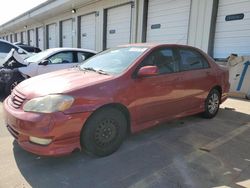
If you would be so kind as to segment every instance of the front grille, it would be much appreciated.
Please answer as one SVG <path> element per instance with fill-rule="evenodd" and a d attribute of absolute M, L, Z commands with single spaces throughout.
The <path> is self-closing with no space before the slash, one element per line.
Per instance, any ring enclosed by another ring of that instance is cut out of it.
<path fill-rule="evenodd" d="M 17 109 L 20 108 L 24 101 L 25 101 L 26 97 L 16 90 L 14 89 L 10 97 L 10 102 L 11 106 Z"/>
<path fill-rule="evenodd" d="M 8 125 L 7 124 L 7 128 L 8 130 L 15 139 L 18 139 L 19 133 L 12 128 Z"/>

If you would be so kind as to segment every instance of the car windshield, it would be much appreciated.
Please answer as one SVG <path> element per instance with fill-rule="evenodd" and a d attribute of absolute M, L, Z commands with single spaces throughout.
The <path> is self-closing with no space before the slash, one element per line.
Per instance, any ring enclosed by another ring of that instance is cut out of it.
<path fill-rule="evenodd" d="M 148 49 L 144 47 L 118 47 L 120 48 L 115 48 L 107 50 L 87 60 L 82 64 L 80 65 L 80 69 L 83 70 L 92 70 L 106 72 L 104 73 L 116 75 L 121 73 L 127 69 L 134 61 L 136 59 Z"/>
<path fill-rule="evenodd" d="M 37 62 L 41 61 L 43 59 L 49 55 L 49 53 L 50 55 L 52 51 L 50 50 L 46 50 L 41 52 L 40 52 L 26 59 L 25 60 L 30 63 Z"/>

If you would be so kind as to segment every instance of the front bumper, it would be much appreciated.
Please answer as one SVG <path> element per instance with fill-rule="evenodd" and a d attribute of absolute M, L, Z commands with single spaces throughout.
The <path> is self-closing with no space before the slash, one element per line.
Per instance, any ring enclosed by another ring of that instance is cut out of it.
<path fill-rule="evenodd" d="M 70 153 L 76 149 L 81 149 L 80 138 L 80 134 L 83 126 L 86 120 L 89 116 L 91 112 L 71 114 L 66 114 L 59 112 L 51 114 L 32 113 L 26 112 L 20 109 L 15 109 L 9 105 L 10 96 L 4 102 L 4 107 L 5 119 L 8 130 L 17 141 L 20 146 L 24 149 L 30 152 L 38 155 L 47 156 L 58 156 L 65 155 Z M 33 143 L 28 140 L 30 136 L 41 138 L 49 138 L 53 141 L 48 145 L 44 146 Z"/>

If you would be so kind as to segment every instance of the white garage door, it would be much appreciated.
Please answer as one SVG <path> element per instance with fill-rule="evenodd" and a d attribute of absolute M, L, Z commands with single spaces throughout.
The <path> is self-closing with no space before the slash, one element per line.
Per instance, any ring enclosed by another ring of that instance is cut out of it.
<path fill-rule="evenodd" d="M 17 34 L 17 42 L 21 42 L 21 33 L 19 31 Z"/>
<path fill-rule="evenodd" d="M 48 31 L 47 35 L 48 39 L 48 48 L 55 48 L 56 46 L 56 24 L 50 24 L 52 25 L 48 25 Z"/>
<path fill-rule="evenodd" d="M 22 43 L 27 44 L 28 44 L 27 40 L 27 36 L 26 31 L 23 31 L 22 34 Z"/>
<path fill-rule="evenodd" d="M 62 47 L 71 47 L 73 46 L 72 29 L 73 31 L 72 19 L 64 21 L 62 21 Z"/>
<path fill-rule="evenodd" d="M 149 0 L 148 8 L 147 31 L 147 35 L 146 42 L 158 42 L 183 44 L 187 44 L 188 33 L 189 19 L 191 0 Z"/>
<path fill-rule="evenodd" d="M 114 47 L 118 45 L 130 43 L 131 31 L 131 15 L 132 9 L 131 4 L 127 4 L 129 5 L 118 6 L 120 7 L 112 8 L 107 10 L 107 29 L 106 44 L 106 48 L 109 48 Z"/>
<path fill-rule="evenodd" d="M 81 44 L 81 48 L 89 49 L 94 50 L 96 50 L 96 31 L 96 18 L 95 14 L 88 14 L 90 15 L 81 16 L 81 25 L 80 32 Z"/>
<path fill-rule="evenodd" d="M 34 30 L 32 29 L 33 30 L 29 30 L 28 33 L 29 42 L 27 43 L 31 46 L 35 46 L 35 41 L 34 34 Z"/>
<path fill-rule="evenodd" d="M 13 34 L 10 34 L 10 41 L 11 43 L 14 42 L 13 38 Z"/>
<path fill-rule="evenodd" d="M 44 32 L 43 27 L 39 27 L 41 28 L 38 28 L 37 32 L 37 36 L 38 46 L 41 50 L 44 50 Z"/>
<path fill-rule="evenodd" d="M 214 58 L 224 58 L 228 57 L 231 53 L 235 53 L 239 55 L 250 55 L 250 0 L 220 0 L 219 3 L 217 18 L 216 24 L 216 28 L 214 44 Z"/>

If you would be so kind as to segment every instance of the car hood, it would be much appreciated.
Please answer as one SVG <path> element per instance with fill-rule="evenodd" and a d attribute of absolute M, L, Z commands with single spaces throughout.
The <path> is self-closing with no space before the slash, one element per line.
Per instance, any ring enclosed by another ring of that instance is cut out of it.
<path fill-rule="evenodd" d="M 20 83 L 16 88 L 16 90 L 26 96 L 26 98 L 30 99 L 35 97 L 44 96 L 50 94 L 66 93 L 75 90 L 80 89 L 84 87 L 96 84 L 110 79 L 114 76 L 108 75 L 104 75 L 89 71 L 82 71 L 77 68 L 72 68 L 45 74 L 28 79 Z"/>

